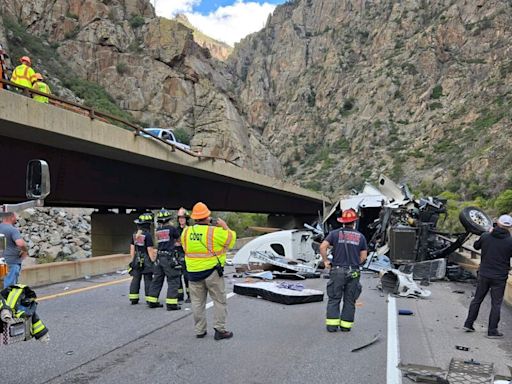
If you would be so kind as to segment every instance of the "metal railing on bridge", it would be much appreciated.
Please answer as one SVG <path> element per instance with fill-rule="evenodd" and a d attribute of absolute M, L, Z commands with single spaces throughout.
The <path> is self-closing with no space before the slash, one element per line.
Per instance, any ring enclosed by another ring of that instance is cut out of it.
<path fill-rule="evenodd" d="M 69 101 L 54 95 L 44 93 L 31 88 L 20 85 L 4 79 L 0 79 L 0 84 L 3 84 L 7 91 L 12 87 L 21 90 L 21 93 L 28 97 L 34 95 L 38 95 L 46 97 L 51 101 L 50 104 L 78 113 L 88 116 L 91 119 L 96 119 L 108 123 L 120 126 L 134 131 L 134 135 L 145 138 L 148 136 L 171 147 L 173 152 L 177 150 L 197 158 L 215 161 L 218 160 L 240 167 L 237 163 L 229 159 L 217 156 L 205 155 L 179 147 L 145 130 L 139 126 L 129 121 L 113 115 L 93 109 L 93 108 Z"/>

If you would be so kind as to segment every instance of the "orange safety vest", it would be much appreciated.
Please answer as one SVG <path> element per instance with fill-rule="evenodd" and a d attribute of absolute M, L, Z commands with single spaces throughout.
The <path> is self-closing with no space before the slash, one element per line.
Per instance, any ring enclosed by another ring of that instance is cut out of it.
<path fill-rule="evenodd" d="M 34 89 L 40 92 L 48 94 L 52 94 L 51 93 L 49 86 L 45 83 L 41 81 L 36 81 L 33 86 L 33 90 Z M 44 103 L 49 103 L 49 98 L 44 96 L 33 94 L 33 99 L 39 102 Z"/>
<path fill-rule="evenodd" d="M 32 88 L 32 84 L 37 80 L 35 76 L 35 71 L 30 67 L 25 64 L 20 64 L 22 65 L 17 66 L 13 72 L 13 74 L 11 78 L 11 82 L 25 87 Z"/>

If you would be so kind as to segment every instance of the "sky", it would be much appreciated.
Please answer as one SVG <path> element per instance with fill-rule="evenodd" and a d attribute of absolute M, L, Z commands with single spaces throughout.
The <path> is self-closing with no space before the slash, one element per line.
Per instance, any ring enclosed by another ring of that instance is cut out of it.
<path fill-rule="evenodd" d="M 263 28 L 267 19 L 269 14 L 272 13 L 276 6 L 285 2 L 285 0 L 151 0 L 156 9 L 157 16 L 172 18 L 179 13 L 185 14 L 192 24 L 204 33 L 216 39 L 232 45 L 247 35 Z"/>

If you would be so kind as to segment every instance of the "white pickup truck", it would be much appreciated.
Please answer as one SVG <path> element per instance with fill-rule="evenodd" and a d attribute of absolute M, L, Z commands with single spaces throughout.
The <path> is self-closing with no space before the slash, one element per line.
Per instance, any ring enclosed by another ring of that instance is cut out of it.
<path fill-rule="evenodd" d="M 166 141 L 170 143 L 175 145 L 177 147 L 190 151 L 190 146 L 186 144 L 179 142 L 176 138 L 174 133 L 172 129 L 156 128 L 145 128 L 144 131 L 152 134 L 153 135 L 165 140 Z M 142 135 L 146 137 L 151 137 L 150 135 L 146 135 Z"/>

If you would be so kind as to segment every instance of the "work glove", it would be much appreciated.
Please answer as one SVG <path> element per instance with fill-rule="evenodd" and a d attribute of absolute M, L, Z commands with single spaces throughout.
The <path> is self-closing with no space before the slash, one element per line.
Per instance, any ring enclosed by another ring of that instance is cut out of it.
<path fill-rule="evenodd" d="M 0 311 L 0 320 L 5 323 L 8 324 L 12 323 L 13 321 L 13 315 L 11 310 L 5 308 Z"/>

